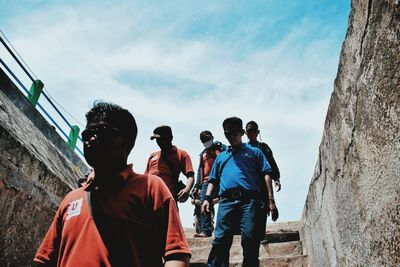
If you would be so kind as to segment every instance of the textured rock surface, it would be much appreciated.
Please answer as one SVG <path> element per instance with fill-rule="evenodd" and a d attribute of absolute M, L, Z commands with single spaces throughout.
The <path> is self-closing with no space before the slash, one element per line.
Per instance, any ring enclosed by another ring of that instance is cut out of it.
<path fill-rule="evenodd" d="M 32 266 L 32 259 L 39 245 L 51 222 L 61 198 L 77 185 L 77 179 L 82 178 L 82 172 L 86 172 L 86 166 L 71 150 L 62 139 L 46 121 L 26 100 L 20 92 L 0 70 L 0 215 L 0 266 Z"/>
<path fill-rule="evenodd" d="M 348 31 L 342 50 L 338 72 L 326 119 L 323 137 L 320 147 L 319 158 L 309 190 L 302 219 L 301 236 L 311 266 L 399 266 L 400 262 L 400 40 L 400 1 L 396 0 L 368 1 L 353 0 Z"/>

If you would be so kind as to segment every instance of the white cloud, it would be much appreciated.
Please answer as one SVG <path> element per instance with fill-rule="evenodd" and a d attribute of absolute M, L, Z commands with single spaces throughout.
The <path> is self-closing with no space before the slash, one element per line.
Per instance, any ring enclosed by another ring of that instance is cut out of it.
<path fill-rule="evenodd" d="M 201 130 L 210 129 L 220 141 L 225 141 L 222 134 L 221 123 L 224 118 L 234 115 L 241 117 L 244 121 L 255 120 L 259 123 L 264 139 L 272 146 L 282 173 L 283 192 L 276 194 L 282 220 L 295 220 L 299 219 L 315 163 L 326 111 L 338 60 L 338 51 L 332 51 L 337 41 L 335 36 L 328 35 L 321 39 L 310 39 L 307 29 L 311 22 L 305 21 L 292 30 L 285 39 L 268 48 L 257 47 L 253 51 L 247 47 L 239 56 L 240 49 L 232 47 L 229 42 L 213 39 L 187 39 L 182 35 L 176 35 L 176 27 L 181 27 L 190 15 L 179 11 L 168 25 L 151 24 L 152 19 L 160 21 L 159 14 L 155 13 L 154 7 L 125 4 L 121 6 L 101 6 L 97 9 L 85 5 L 80 9 L 68 6 L 53 7 L 45 11 L 33 12 L 24 20 L 31 22 L 22 28 L 20 18 L 15 18 L 9 29 L 13 43 L 36 73 L 42 79 L 54 98 L 83 122 L 85 113 L 94 99 L 102 99 L 117 103 L 131 110 L 137 118 L 139 129 L 137 144 L 131 156 L 137 171 L 142 172 L 149 154 L 158 147 L 148 139 L 152 131 L 159 124 L 169 124 L 173 127 L 175 143 L 189 152 L 196 168 L 198 154 L 202 148 L 197 136 Z M 142 73 L 151 80 L 168 78 L 171 83 L 159 83 L 156 88 L 145 90 L 141 79 L 122 81 L 120 77 L 131 74 Z M 192 208 L 188 204 L 181 209 L 184 226 L 191 226 Z M 256 30 L 257 26 L 249 24 L 248 32 Z M 209 8 L 218 10 L 218 5 Z"/>

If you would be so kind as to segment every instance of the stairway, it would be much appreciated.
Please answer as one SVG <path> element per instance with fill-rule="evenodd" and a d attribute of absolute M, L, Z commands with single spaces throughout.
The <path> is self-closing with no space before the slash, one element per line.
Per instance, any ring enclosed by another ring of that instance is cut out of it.
<path fill-rule="evenodd" d="M 266 236 L 260 247 L 260 267 L 266 266 L 271 267 L 297 267 L 308 266 L 307 256 L 303 254 L 302 244 L 299 235 L 299 222 L 285 222 L 281 223 L 275 223 L 267 225 L 267 231 Z M 194 230 L 192 229 L 184 229 L 192 252 L 191 267 L 201 267 L 206 266 L 208 256 L 211 249 L 213 237 L 207 238 L 193 238 Z M 230 252 L 230 267 L 237 267 L 241 266 L 242 260 L 242 249 L 240 243 L 240 236 L 234 236 L 233 243 Z"/>

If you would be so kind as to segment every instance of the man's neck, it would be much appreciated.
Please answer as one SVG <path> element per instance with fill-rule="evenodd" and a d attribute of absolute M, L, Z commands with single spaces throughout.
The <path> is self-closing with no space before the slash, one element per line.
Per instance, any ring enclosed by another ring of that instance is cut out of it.
<path fill-rule="evenodd" d="M 171 150 L 173 146 L 172 143 L 166 146 L 161 148 L 161 152 L 167 152 Z"/>
<path fill-rule="evenodd" d="M 236 150 L 237 149 L 241 148 L 242 144 L 243 144 L 241 140 L 240 142 L 233 144 L 231 144 L 232 149 Z"/>
<path fill-rule="evenodd" d="M 123 170 L 126 168 L 127 164 L 126 162 L 117 162 L 119 163 L 109 164 L 105 164 L 104 166 L 100 166 L 94 167 L 95 175 L 95 179 L 102 180 L 108 179 L 118 174 Z"/>

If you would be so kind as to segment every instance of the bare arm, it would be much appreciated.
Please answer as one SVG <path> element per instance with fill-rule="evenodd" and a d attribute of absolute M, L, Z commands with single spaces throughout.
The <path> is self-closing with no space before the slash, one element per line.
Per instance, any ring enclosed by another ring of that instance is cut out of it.
<path fill-rule="evenodd" d="M 188 267 L 189 265 L 189 259 L 190 259 L 189 255 L 185 254 L 179 254 L 179 255 L 175 257 L 170 259 L 166 259 L 166 261 L 164 265 L 166 267 Z"/>
<path fill-rule="evenodd" d="M 186 187 L 179 192 L 178 193 L 178 201 L 181 202 L 186 202 L 187 198 L 188 199 L 190 191 L 193 186 L 194 182 L 194 175 L 193 173 L 189 175 L 187 179 Z"/>
<path fill-rule="evenodd" d="M 203 203 L 201 208 L 201 212 L 204 213 L 209 213 L 210 211 L 210 203 L 206 198 Z M 214 188 L 214 184 L 213 183 L 209 183 L 207 188 L 206 195 L 206 196 L 210 196 Z"/>
<path fill-rule="evenodd" d="M 275 221 L 278 219 L 279 215 L 278 210 L 275 204 L 273 189 L 272 185 L 272 181 L 271 177 L 267 174 L 265 176 L 265 180 L 268 192 L 268 211 L 271 212 L 272 216 L 272 220 Z"/>

